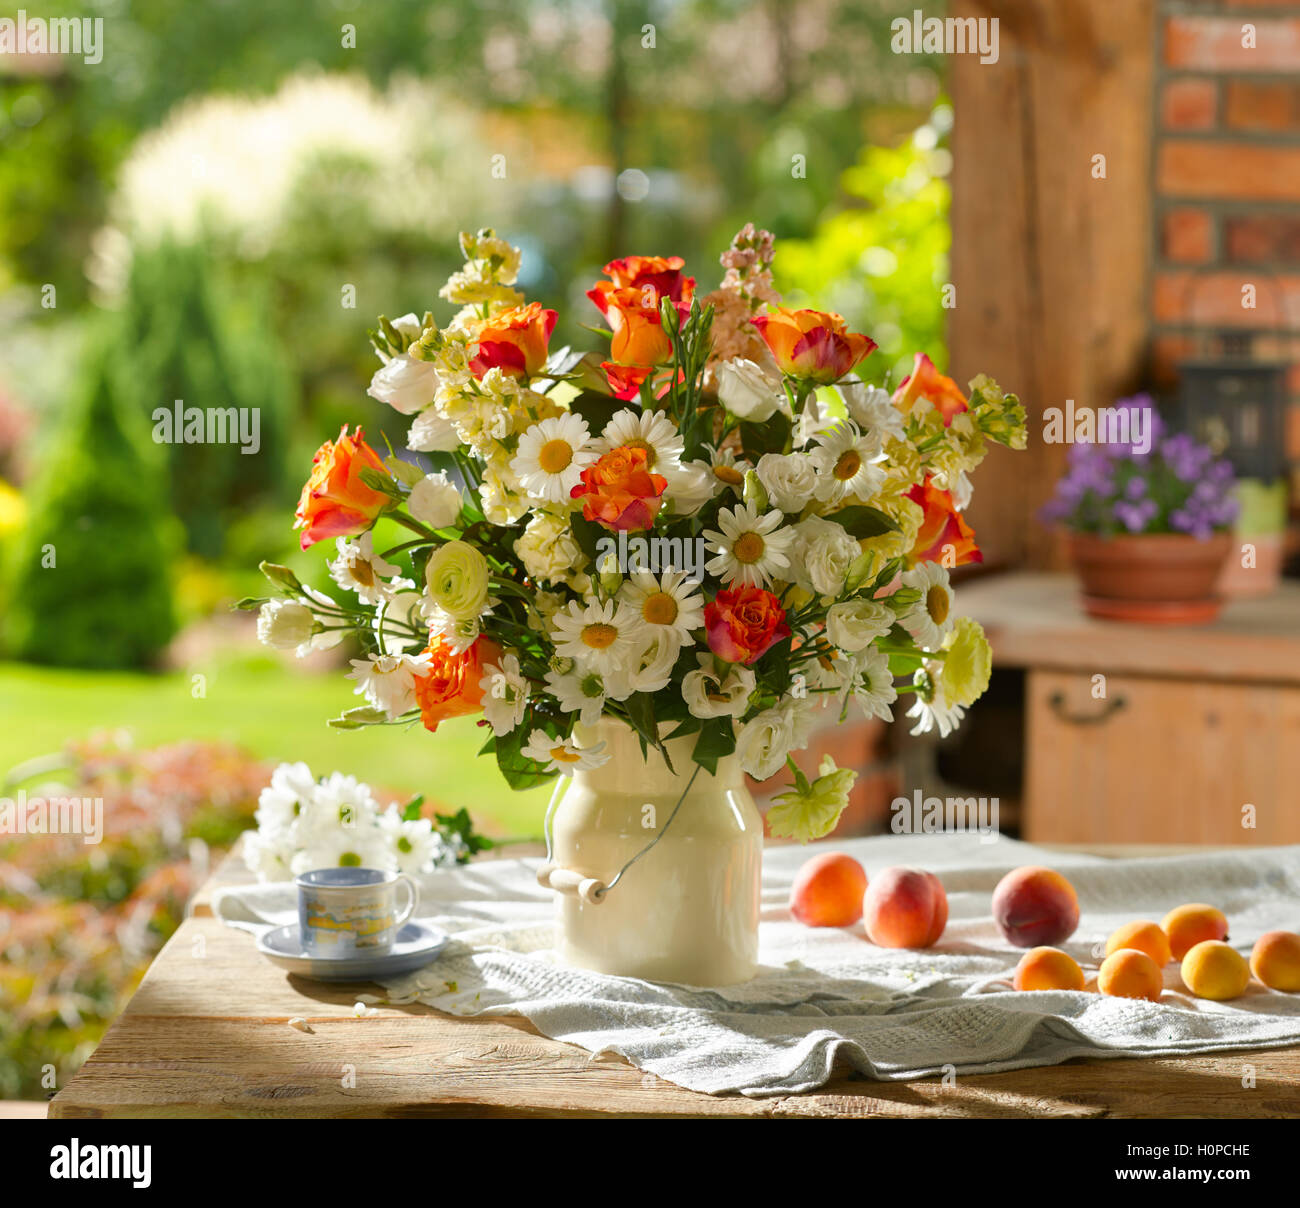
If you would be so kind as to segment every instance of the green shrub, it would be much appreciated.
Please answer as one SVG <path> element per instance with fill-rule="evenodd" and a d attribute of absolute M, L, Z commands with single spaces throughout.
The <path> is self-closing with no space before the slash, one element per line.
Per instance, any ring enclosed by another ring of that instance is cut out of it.
<path fill-rule="evenodd" d="M 107 332 L 96 340 L 86 359 L 79 394 L 64 413 L 44 465 L 37 468 L 27 523 L 14 543 L 6 622 L 8 647 L 17 657 L 35 662 L 93 668 L 148 666 L 175 633 L 169 582 L 175 525 L 168 512 L 165 489 L 156 453 L 141 428 L 121 406 L 115 345 Z"/>

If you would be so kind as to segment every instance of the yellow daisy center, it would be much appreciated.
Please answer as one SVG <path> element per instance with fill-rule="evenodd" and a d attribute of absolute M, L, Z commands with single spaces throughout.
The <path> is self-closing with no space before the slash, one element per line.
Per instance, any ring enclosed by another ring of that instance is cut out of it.
<path fill-rule="evenodd" d="M 553 439 L 545 442 L 538 451 L 538 464 L 543 471 L 550 474 L 558 474 L 565 470 L 572 462 L 573 451 L 568 442 L 560 439 Z"/>
<path fill-rule="evenodd" d="M 733 544 L 732 553 L 736 560 L 745 564 L 751 564 L 757 562 L 762 558 L 765 548 L 763 537 L 758 533 L 750 531 L 742 534 Z"/>
<path fill-rule="evenodd" d="M 576 763 L 582 758 L 579 752 L 569 750 L 563 746 L 558 746 L 551 749 L 550 754 L 553 761 L 565 763 Z"/>
<path fill-rule="evenodd" d="M 618 636 L 618 628 L 612 625 L 601 623 L 596 623 L 585 626 L 582 632 L 581 639 L 585 645 L 593 649 L 602 650 L 606 649 L 614 643 Z"/>
<path fill-rule="evenodd" d="M 657 455 L 655 449 L 645 440 L 641 438 L 626 441 L 624 447 L 631 449 L 640 449 L 645 451 L 646 457 L 645 465 L 649 469 L 653 468 Z"/>
<path fill-rule="evenodd" d="M 671 594 L 662 591 L 647 595 L 642 610 L 645 621 L 651 624 L 662 625 L 670 625 L 676 621 L 679 610 L 677 602 Z"/>
<path fill-rule="evenodd" d="M 850 449 L 841 454 L 836 463 L 833 472 L 834 477 L 842 482 L 852 479 L 859 471 L 862 463 L 861 455 L 855 450 Z"/>
<path fill-rule="evenodd" d="M 733 467 L 725 465 L 718 465 L 713 467 L 713 474 L 720 481 L 729 485 L 741 485 L 744 481 L 743 475 Z"/>
<path fill-rule="evenodd" d="M 948 593 L 942 586 L 936 585 L 929 589 L 926 596 L 926 607 L 927 611 L 936 624 L 942 624 L 948 616 L 950 605 L 950 598 Z"/>
<path fill-rule="evenodd" d="M 352 577 L 358 583 L 368 587 L 375 583 L 374 567 L 368 560 L 361 560 L 353 564 L 352 571 Z"/>

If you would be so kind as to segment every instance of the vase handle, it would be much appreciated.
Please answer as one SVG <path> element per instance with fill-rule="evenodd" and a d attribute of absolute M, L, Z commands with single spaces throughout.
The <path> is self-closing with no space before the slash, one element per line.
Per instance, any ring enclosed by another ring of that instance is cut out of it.
<path fill-rule="evenodd" d="M 607 890 L 603 882 L 560 867 L 548 861 L 538 869 L 537 878 L 539 885 L 563 893 L 572 894 L 593 905 L 603 901 Z"/>

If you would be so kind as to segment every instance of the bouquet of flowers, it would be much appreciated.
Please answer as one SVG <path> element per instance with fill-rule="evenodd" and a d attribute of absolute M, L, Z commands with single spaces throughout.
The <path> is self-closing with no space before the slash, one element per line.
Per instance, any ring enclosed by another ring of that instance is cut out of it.
<path fill-rule="evenodd" d="M 1116 425 L 1117 432 L 1144 432 L 1141 444 L 1115 441 L 1071 446 L 1068 473 L 1059 481 L 1054 497 L 1043 509 L 1044 520 L 1061 523 L 1072 531 L 1107 536 L 1122 534 L 1180 533 L 1203 539 L 1233 526 L 1239 506 L 1234 494 L 1235 478 L 1231 464 L 1188 434 L 1165 434 L 1160 416 L 1148 394 L 1118 401 L 1113 410 L 1132 414 L 1132 421 Z"/>
<path fill-rule="evenodd" d="M 1024 412 L 1016 398 L 982 375 L 964 392 L 922 353 L 892 395 L 852 372 L 876 345 L 835 314 L 783 306 L 772 282 L 773 237 L 747 224 L 722 257 L 722 284 L 701 298 L 680 257 L 633 256 L 611 262 L 587 294 L 608 328 L 601 354 L 548 347 L 557 315 L 514 289 L 521 252 L 486 229 L 460 238 L 465 261 L 440 292 L 461 310 L 443 327 L 428 313 L 381 321 L 371 338 L 381 362 L 368 393 L 411 418 L 407 456 L 383 456 L 348 427 L 319 449 L 295 516 L 303 547 L 335 539 L 331 576 L 348 594 L 341 604 L 277 566 L 262 566 L 281 598 L 253 601 L 263 641 L 304 653 L 352 633 L 362 648 L 351 675 L 366 702 L 331 723 L 345 728 L 419 721 L 432 732 L 446 719 L 477 713 L 490 733 L 483 747 L 515 788 L 598 766 L 609 757 L 590 730 L 600 717 L 616 719 L 667 761 L 666 739 L 694 736 L 692 762 L 710 772 L 733 751 L 749 775 L 763 781 L 788 766 L 795 782 L 768 814 L 772 832 L 808 840 L 830 831 L 844 806 L 853 775 L 826 765 L 811 783 L 794 761 L 823 708 L 887 718 L 899 693 L 911 693 L 917 729 L 948 733 L 987 684 L 991 653 L 978 623 L 957 615 L 948 571 L 982 557 L 962 513 L 989 440 L 1024 448 Z M 405 526 L 411 539 L 377 550 L 371 530 L 382 516 Z"/>

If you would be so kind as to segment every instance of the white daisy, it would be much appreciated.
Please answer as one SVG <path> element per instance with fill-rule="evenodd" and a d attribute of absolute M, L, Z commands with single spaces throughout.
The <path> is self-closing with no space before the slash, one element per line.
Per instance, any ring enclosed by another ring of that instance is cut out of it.
<path fill-rule="evenodd" d="M 850 496 L 869 498 L 877 493 L 884 482 L 885 472 L 878 463 L 881 452 L 881 444 L 877 436 L 864 436 L 855 423 L 843 420 L 812 437 L 817 447 L 810 454 L 818 468 L 817 497 L 825 502 L 833 503 Z"/>
<path fill-rule="evenodd" d="M 684 447 L 684 439 L 667 415 L 661 411 L 638 412 L 629 407 L 616 413 L 603 430 L 596 446 L 601 454 L 619 447 L 639 448 L 645 450 L 647 469 L 666 477 L 680 465 Z"/>
<path fill-rule="evenodd" d="M 481 634 L 483 618 L 491 614 L 492 607 L 485 608 L 481 616 L 457 618 L 436 605 L 426 602 L 424 607 L 429 629 L 430 639 L 440 638 L 451 654 L 463 654 Z"/>
<path fill-rule="evenodd" d="M 543 420 L 529 428 L 520 438 L 517 452 L 510 464 L 521 485 L 530 497 L 554 503 L 568 502 L 573 488 L 579 484 L 582 470 L 599 456 L 592 445 L 586 422 L 578 414 L 567 412 Z"/>
<path fill-rule="evenodd" d="M 426 652 L 417 655 L 399 654 L 372 654 L 366 659 L 351 660 L 353 671 L 346 677 L 358 682 L 353 694 L 363 695 L 370 704 L 385 711 L 390 721 L 415 707 L 415 676 L 427 674 L 430 657 Z"/>
<path fill-rule="evenodd" d="M 307 764 L 303 762 L 280 764 L 273 772 L 268 786 L 261 790 L 255 815 L 258 829 L 265 833 L 287 830 L 297 818 L 305 803 L 313 800 L 317 789 L 317 783 Z"/>
<path fill-rule="evenodd" d="M 264 831 L 257 829 L 245 832 L 242 848 L 243 857 L 246 867 L 256 875 L 260 881 L 286 881 L 292 879 L 293 838 L 289 831 Z"/>
<path fill-rule="evenodd" d="M 917 725 L 909 732 L 914 735 L 925 733 L 937 728 L 940 738 L 945 737 L 958 727 L 965 715 L 965 708 L 959 704 L 947 700 L 944 696 L 938 675 L 931 672 L 928 666 L 915 673 L 913 682 L 917 689 L 915 704 L 907 713 L 908 717 L 917 719 Z"/>
<path fill-rule="evenodd" d="M 867 717 L 874 717 L 887 722 L 892 720 L 891 706 L 897 697 L 887 655 L 874 646 L 868 646 L 859 651 L 836 658 L 834 663 L 841 676 L 841 711 L 846 710 L 850 701 L 856 701 L 862 708 Z"/>
<path fill-rule="evenodd" d="M 938 649 L 951 629 L 954 612 L 954 598 L 947 569 L 934 562 L 924 562 L 901 575 L 901 585 L 920 591 L 920 599 L 899 617 L 899 621 L 908 631 L 919 646 L 931 650 Z"/>
<path fill-rule="evenodd" d="M 552 737 L 540 728 L 533 731 L 528 742 L 522 749 L 522 754 L 545 766 L 545 770 L 572 776 L 575 771 L 592 769 L 608 762 L 610 756 L 605 750 L 605 742 L 600 742 L 589 748 L 580 748 L 570 739 L 558 739 Z"/>
<path fill-rule="evenodd" d="M 882 441 L 887 438 L 903 440 L 905 436 L 904 418 L 900 410 L 894 406 L 889 392 L 878 386 L 869 386 L 854 377 L 837 384 L 836 389 L 844 403 L 849 416 L 864 431 Z"/>
<path fill-rule="evenodd" d="M 616 601 L 582 603 L 572 600 L 565 608 L 554 615 L 552 621 L 555 650 L 559 656 L 572 659 L 583 668 L 594 669 L 606 675 L 626 667 L 637 648 L 637 638 L 640 622 L 624 605 Z"/>
<path fill-rule="evenodd" d="M 606 677 L 609 694 L 613 699 L 622 700 L 637 692 L 653 693 L 667 687 L 681 646 L 671 637 L 650 635 L 643 629 L 639 635 L 639 643 L 633 655 L 624 666 Z"/>
<path fill-rule="evenodd" d="M 737 459 L 734 450 L 730 448 L 718 449 L 710 445 L 704 445 L 709 455 L 707 465 L 715 482 L 738 496 L 743 492 L 745 473 L 752 468 L 747 461 Z"/>
<path fill-rule="evenodd" d="M 329 565 L 331 577 L 342 587 L 354 591 L 362 604 L 376 605 L 390 598 L 391 588 L 383 579 L 400 575 L 400 568 L 388 562 L 373 551 L 373 533 L 367 531 L 354 539 L 340 538 L 337 543 L 338 555 Z"/>
<path fill-rule="evenodd" d="M 391 806 L 380 816 L 379 825 L 390 847 L 399 872 L 416 875 L 426 872 L 439 865 L 445 855 L 446 843 L 428 818 L 405 820 L 395 806 Z"/>
<path fill-rule="evenodd" d="M 295 852 L 290 863 L 291 871 L 296 875 L 317 869 L 337 867 L 357 867 L 396 871 L 397 862 L 393 851 L 377 821 L 362 827 L 339 827 L 315 832 L 308 843 Z"/>
<path fill-rule="evenodd" d="M 659 577 L 648 571 L 638 571 L 625 580 L 619 592 L 619 598 L 638 618 L 647 631 L 679 647 L 691 641 L 691 632 L 704 626 L 703 600 L 697 583 L 686 578 L 685 572 L 672 570 Z"/>
<path fill-rule="evenodd" d="M 512 653 L 505 653 L 498 664 L 486 664 L 480 682 L 484 715 L 495 735 L 501 736 L 515 730 L 522 721 L 526 710 L 530 689 L 528 681 L 521 672 L 518 658 Z"/>
<path fill-rule="evenodd" d="M 561 710 L 568 713 L 577 713 L 583 726 L 594 726 L 601 716 L 606 700 L 609 696 L 604 678 L 597 671 L 575 667 L 566 672 L 551 669 L 545 676 L 548 691 L 555 696 Z"/>
<path fill-rule="evenodd" d="M 721 508 L 717 518 L 721 531 L 705 530 L 704 535 L 719 553 L 706 564 L 706 570 L 718 575 L 726 585 L 736 584 L 762 587 L 790 567 L 790 562 L 786 552 L 794 535 L 791 529 L 779 529 L 784 517 L 780 511 L 773 509 L 760 517 L 755 509 L 746 504 L 741 504 L 733 509 Z"/>

